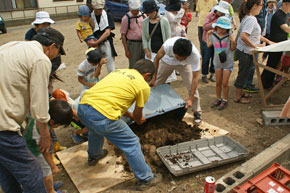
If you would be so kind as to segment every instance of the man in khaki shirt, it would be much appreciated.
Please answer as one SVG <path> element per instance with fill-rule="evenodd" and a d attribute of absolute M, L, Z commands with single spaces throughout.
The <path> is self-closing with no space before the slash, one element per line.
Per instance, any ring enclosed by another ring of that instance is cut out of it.
<path fill-rule="evenodd" d="M 42 180 L 42 171 L 40 166 L 36 161 L 31 153 L 26 146 L 26 144 L 20 133 L 20 125 L 24 120 L 28 111 L 35 120 L 40 133 L 40 140 L 39 145 L 41 153 L 49 150 L 50 142 L 50 137 L 47 123 L 50 118 L 48 112 L 49 105 L 48 92 L 48 82 L 51 69 L 51 64 L 50 60 L 61 54 L 65 54 L 62 47 L 64 39 L 63 35 L 55 29 L 49 28 L 39 30 L 38 34 L 33 37 L 34 41 L 29 42 L 25 41 L 16 41 L 5 44 L 0 47 L 0 153 L 0 185 L 4 192 L 42 193 L 46 193 Z"/>

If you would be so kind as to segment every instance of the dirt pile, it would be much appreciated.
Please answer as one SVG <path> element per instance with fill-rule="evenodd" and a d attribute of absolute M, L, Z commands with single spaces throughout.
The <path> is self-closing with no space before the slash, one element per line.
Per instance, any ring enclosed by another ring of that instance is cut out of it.
<path fill-rule="evenodd" d="M 181 142 L 189 141 L 193 139 L 200 139 L 200 134 L 202 130 L 197 127 L 193 127 L 175 117 L 174 113 L 169 113 L 164 115 L 153 118 L 149 120 L 144 124 L 140 126 L 135 124 L 131 125 L 130 127 L 139 138 L 146 161 L 150 166 L 154 172 L 162 172 L 163 164 L 156 153 L 156 148 L 167 145 L 174 145 Z M 129 171 L 130 169 L 125 157 L 119 149 L 115 148 L 116 155 L 122 155 L 123 158 L 120 164 L 124 165 L 126 170 Z"/>

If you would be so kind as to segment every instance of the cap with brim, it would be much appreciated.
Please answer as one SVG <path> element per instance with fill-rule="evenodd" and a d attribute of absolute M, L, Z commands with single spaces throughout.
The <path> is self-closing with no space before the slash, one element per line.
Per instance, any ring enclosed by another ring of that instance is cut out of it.
<path fill-rule="evenodd" d="M 51 19 L 49 13 L 44 11 L 41 11 L 36 13 L 36 18 L 31 24 L 31 25 L 40 24 L 47 23 L 54 24 L 55 22 L 55 21 Z"/>
<path fill-rule="evenodd" d="M 170 11 L 179 11 L 181 8 L 181 1 L 179 0 L 170 0 L 169 3 L 165 8 L 165 10 Z"/>
<path fill-rule="evenodd" d="M 91 4 L 94 9 L 103 9 L 105 5 L 105 0 L 92 0 Z"/>
<path fill-rule="evenodd" d="M 274 2 L 272 3 L 277 3 L 277 1 L 275 0 L 268 0 L 267 3 Z"/>
<path fill-rule="evenodd" d="M 224 1 L 220 1 L 219 4 L 214 7 L 214 9 L 220 12 L 225 14 L 229 14 L 229 4 L 228 3 Z"/>
<path fill-rule="evenodd" d="M 140 1 L 138 0 L 129 0 L 128 3 L 129 9 L 132 10 L 139 10 L 140 8 Z"/>
<path fill-rule="evenodd" d="M 60 45 L 60 51 L 61 55 L 65 55 L 65 52 L 63 48 L 64 36 L 58 31 L 52 28 L 44 28 L 40 29 L 37 33 L 37 35 L 40 35 L 51 40 L 57 44 Z"/>
<path fill-rule="evenodd" d="M 213 23 L 212 26 L 213 28 L 218 27 L 225 29 L 229 29 L 233 28 L 231 26 L 231 22 L 229 18 L 224 16 L 220 17 L 219 17 L 216 23 Z"/>

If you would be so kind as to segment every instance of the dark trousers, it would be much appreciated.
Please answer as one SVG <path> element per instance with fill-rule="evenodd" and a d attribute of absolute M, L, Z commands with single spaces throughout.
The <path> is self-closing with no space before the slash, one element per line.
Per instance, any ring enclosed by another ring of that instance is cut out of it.
<path fill-rule="evenodd" d="M 264 88 L 268 88 L 272 87 L 274 81 L 275 75 L 276 74 L 267 70 L 264 70 L 261 76 L 262 81 L 263 85 Z M 276 69 L 280 62 L 283 52 L 273 52 L 269 53 L 268 61 L 267 62 L 267 66 L 268 66 L 272 68 Z"/>
<path fill-rule="evenodd" d="M 5 131 L 0 131 L 0 185 L 4 193 L 47 193 L 43 183 L 43 177 L 42 170 L 39 164 L 33 155 L 27 147 L 24 138 L 15 132 Z"/>
<path fill-rule="evenodd" d="M 214 48 L 213 46 L 209 47 L 208 48 L 206 42 L 202 41 L 202 75 L 206 75 L 210 72 L 211 73 L 215 73 L 215 71 L 213 63 L 214 52 Z M 210 69 L 209 67 L 210 64 Z"/>
<path fill-rule="evenodd" d="M 246 82 L 247 82 L 249 73 L 250 73 L 251 69 L 253 65 L 253 56 L 249 54 L 243 52 L 237 49 L 236 50 L 236 55 L 239 62 L 238 66 L 239 68 L 238 75 L 234 84 L 235 87 L 238 88 L 243 89 Z"/>
<path fill-rule="evenodd" d="M 202 55 L 202 44 L 203 40 L 202 42 L 203 27 L 202 26 L 198 26 L 198 37 L 200 45 L 200 51 Z"/>

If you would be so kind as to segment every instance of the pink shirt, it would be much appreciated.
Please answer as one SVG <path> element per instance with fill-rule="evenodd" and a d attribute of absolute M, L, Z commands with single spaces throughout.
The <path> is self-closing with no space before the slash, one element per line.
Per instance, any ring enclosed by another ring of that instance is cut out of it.
<path fill-rule="evenodd" d="M 208 31 L 212 29 L 213 29 L 212 26 L 213 23 L 217 23 L 216 22 L 219 17 L 215 12 L 212 12 L 208 13 L 205 19 L 203 26 L 203 32 L 202 39 L 205 43 L 206 42 L 207 34 Z"/>
<path fill-rule="evenodd" d="M 131 18 L 130 21 L 130 28 L 128 31 L 128 18 L 125 14 L 125 16 L 123 16 L 121 23 L 121 27 L 120 32 L 121 34 L 125 34 L 127 33 L 126 37 L 130 40 L 142 40 L 142 28 L 143 16 L 141 16 L 138 18 Z M 131 12 L 128 12 L 129 16 L 132 17 L 132 16 Z M 137 19 L 137 23 L 136 21 Z"/>

